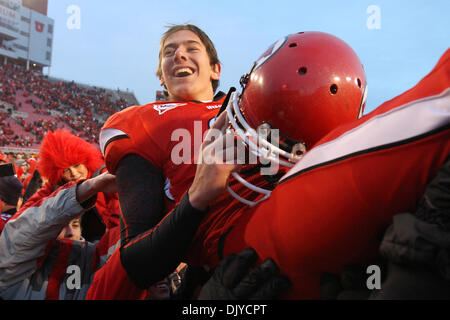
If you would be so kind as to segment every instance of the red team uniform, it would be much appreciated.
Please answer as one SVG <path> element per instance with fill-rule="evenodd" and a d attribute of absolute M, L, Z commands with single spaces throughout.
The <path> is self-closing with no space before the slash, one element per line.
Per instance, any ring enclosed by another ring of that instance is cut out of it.
<path fill-rule="evenodd" d="M 250 209 L 243 208 L 242 217 L 228 235 L 224 245 L 224 256 L 250 246 L 254 248 L 262 259 L 271 257 L 279 264 L 282 273 L 287 274 L 295 286 L 283 297 L 298 299 L 320 299 L 319 280 L 323 272 L 339 274 L 345 265 L 352 263 L 366 263 L 376 255 L 383 234 L 387 226 L 391 224 L 393 215 L 404 212 L 413 212 L 426 186 L 449 155 L 450 147 L 450 50 L 447 50 L 434 69 L 412 89 L 385 103 L 369 114 L 359 120 L 340 126 L 322 139 L 286 176 L 282 178 L 269 199 Z"/>
<path fill-rule="evenodd" d="M 272 258 L 293 283 L 293 287 L 282 297 L 293 299 L 320 299 L 319 280 L 322 272 L 339 273 L 348 263 L 364 263 L 375 256 L 384 230 L 391 222 L 393 215 L 403 212 L 414 212 L 416 205 L 426 186 L 449 155 L 450 147 L 450 50 L 448 50 L 432 71 L 413 88 L 384 104 L 360 119 L 336 128 L 315 145 L 280 181 L 268 199 L 253 207 L 245 206 L 225 192 L 211 206 L 196 233 L 186 258 L 187 263 L 216 267 L 222 256 L 238 252 L 247 247 L 254 247 L 261 259 Z M 104 125 L 102 146 L 108 171 L 114 174 L 118 162 L 127 154 L 135 153 L 145 158 L 161 171 L 166 179 L 166 194 L 170 200 L 166 212 L 170 211 L 189 188 L 195 175 L 196 165 L 174 163 L 173 151 L 183 141 L 174 132 L 189 133 L 190 160 L 193 164 L 201 143 L 201 139 L 222 103 L 221 100 L 207 103 L 185 102 L 158 102 L 126 109 L 112 116 Z M 128 278 L 120 263 L 119 254 L 117 250 L 105 266 L 98 271 L 88 295 L 88 299 L 139 298 L 145 296 Z M 231 186 L 239 195 L 251 199 L 253 193 L 232 179 Z M 246 179 L 256 185 L 268 188 L 269 184 L 258 172 Z"/>
<path fill-rule="evenodd" d="M 196 162 L 199 148 L 203 140 L 204 135 L 217 115 L 219 109 L 223 103 L 223 99 L 206 103 L 192 102 L 161 102 L 128 108 L 110 117 L 101 130 L 106 133 L 108 129 L 112 129 L 104 139 L 106 145 L 101 145 L 104 152 L 106 165 L 110 173 L 114 174 L 118 163 L 126 154 L 137 154 L 146 159 L 162 172 L 166 180 L 165 193 L 170 204 L 166 211 L 170 211 L 175 203 L 179 201 L 190 186 L 195 175 L 196 167 L 191 165 Z"/>

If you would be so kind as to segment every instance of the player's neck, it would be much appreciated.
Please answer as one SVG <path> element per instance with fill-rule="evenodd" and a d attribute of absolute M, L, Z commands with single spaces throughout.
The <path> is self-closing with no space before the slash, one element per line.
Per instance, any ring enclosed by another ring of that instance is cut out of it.
<path fill-rule="evenodd" d="M 210 102 L 214 100 L 214 93 L 213 91 L 209 92 L 210 91 L 199 94 L 187 95 L 173 95 L 169 93 L 169 101 L 193 101 L 206 102 Z"/>

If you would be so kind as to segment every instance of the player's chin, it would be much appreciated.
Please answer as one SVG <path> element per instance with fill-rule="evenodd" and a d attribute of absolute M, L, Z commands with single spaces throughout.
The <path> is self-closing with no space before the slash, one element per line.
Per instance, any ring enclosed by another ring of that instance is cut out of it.
<path fill-rule="evenodd" d="M 185 101 L 196 100 L 195 93 L 194 87 L 195 89 L 195 87 L 193 83 L 189 81 L 184 81 L 173 85 L 171 89 L 172 96 L 176 97 L 181 101 Z"/>

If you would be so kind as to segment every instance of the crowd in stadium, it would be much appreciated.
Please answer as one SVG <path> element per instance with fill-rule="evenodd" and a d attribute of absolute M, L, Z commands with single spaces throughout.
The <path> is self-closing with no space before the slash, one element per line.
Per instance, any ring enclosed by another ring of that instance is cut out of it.
<path fill-rule="evenodd" d="M 97 143 L 99 130 L 108 116 L 128 106 L 128 102 L 121 98 L 113 99 L 111 90 L 101 88 L 81 86 L 73 81 L 49 80 L 47 76 L 35 71 L 27 71 L 23 66 L 12 64 L 0 65 L 0 101 L 12 106 L 0 112 L 0 130 L 2 134 L 0 146 L 8 146 L 29 147 L 39 145 L 47 131 L 65 127 L 71 130 L 75 135 L 79 136 L 92 143 Z M 13 121 L 30 134 L 23 134 L 15 131 L 7 119 L 11 118 L 14 111 L 24 112 L 28 113 L 28 118 L 18 115 L 13 117 Z"/>
<path fill-rule="evenodd" d="M 22 193 L 24 192 L 31 177 L 34 173 L 36 169 L 37 165 L 37 154 L 17 152 L 17 153 L 12 152 L 2 153 L 0 150 L 0 164 L 10 163 L 14 165 L 14 170 L 19 180 L 23 185 Z"/>

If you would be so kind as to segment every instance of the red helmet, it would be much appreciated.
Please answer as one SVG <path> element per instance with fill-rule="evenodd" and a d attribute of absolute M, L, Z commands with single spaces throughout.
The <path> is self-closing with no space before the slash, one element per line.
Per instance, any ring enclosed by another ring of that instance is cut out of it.
<path fill-rule="evenodd" d="M 320 32 L 301 32 L 287 36 L 271 45 L 253 65 L 249 73 L 241 77 L 242 94 L 232 93 L 227 109 L 228 117 L 234 130 L 259 157 L 290 167 L 301 158 L 301 154 L 314 145 L 329 132 L 341 124 L 358 119 L 364 111 L 366 92 L 366 79 L 364 69 L 358 57 L 349 45 L 335 36 Z M 249 188 L 265 195 L 264 200 L 271 194 L 268 190 L 264 191 L 249 184 L 237 174 L 233 172 L 233 176 Z M 251 205 L 256 204 L 239 197 L 229 188 L 230 193 L 241 201 Z M 267 132 L 276 132 L 278 137 L 267 135 Z"/>
<path fill-rule="evenodd" d="M 279 130 L 281 148 L 288 153 L 279 153 L 292 162 L 296 162 L 295 153 L 309 149 L 331 130 L 343 123 L 357 119 L 362 115 L 365 103 L 366 87 L 366 79 L 363 67 L 358 57 L 349 45 L 335 36 L 320 32 L 300 32 L 295 34 L 291 34 L 271 45 L 254 64 L 250 72 L 241 79 L 243 91 L 239 98 L 235 97 L 236 104 L 232 114 L 240 113 L 243 121 L 236 117 L 243 130 L 256 129 L 262 125 L 266 127 Z"/>

